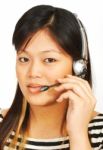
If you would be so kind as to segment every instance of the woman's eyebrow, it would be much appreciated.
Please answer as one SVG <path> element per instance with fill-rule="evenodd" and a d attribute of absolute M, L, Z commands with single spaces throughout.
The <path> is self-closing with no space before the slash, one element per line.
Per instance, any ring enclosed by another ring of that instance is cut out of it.
<path fill-rule="evenodd" d="M 29 54 L 29 52 L 24 50 L 20 50 L 17 54 L 19 55 L 25 53 L 25 54 Z"/>
<path fill-rule="evenodd" d="M 40 52 L 45 53 L 53 52 L 57 53 L 61 53 L 63 52 L 52 49 L 48 49 L 50 50 L 43 50 Z"/>
<path fill-rule="evenodd" d="M 63 52 L 52 49 L 49 49 L 47 50 L 41 50 L 40 52 L 41 54 L 54 52 L 60 54 Z M 18 55 L 23 54 L 31 55 L 30 54 L 32 53 L 30 51 L 22 50 L 18 52 Z M 34 51 L 35 51 L 35 50 L 34 49 Z"/>

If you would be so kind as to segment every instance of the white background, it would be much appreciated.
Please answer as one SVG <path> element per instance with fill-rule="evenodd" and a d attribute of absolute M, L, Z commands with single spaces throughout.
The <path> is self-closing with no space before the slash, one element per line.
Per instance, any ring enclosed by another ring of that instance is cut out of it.
<path fill-rule="evenodd" d="M 42 4 L 49 4 L 60 7 L 63 7 L 78 14 L 78 17 L 81 19 L 85 26 L 87 31 L 89 43 L 91 58 L 92 62 L 93 78 L 93 92 L 97 99 L 97 104 L 95 109 L 100 112 L 103 112 L 103 78 L 102 80 L 103 74 L 103 66 L 102 68 L 103 62 L 103 32 L 103 9 L 102 0 L 8 0 L 10 1 L 5 0 L 1 0 L 0 3 L 0 107 L 2 108 L 6 108 L 10 106 L 12 102 L 13 98 L 15 94 L 16 85 L 17 79 L 16 81 L 15 66 L 15 58 L 16 54 L 13 46 L 12 45 L 12 36 L 14 29 L 16 23 L 23 13 L 27 10 L 35 5 Z"/>

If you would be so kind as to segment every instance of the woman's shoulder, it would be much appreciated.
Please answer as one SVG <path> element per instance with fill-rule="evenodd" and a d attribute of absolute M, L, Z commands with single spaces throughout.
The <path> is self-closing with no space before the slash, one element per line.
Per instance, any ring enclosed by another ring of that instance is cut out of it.
<path fill-rule="evenodd" d="M 103 113 L 97 112 L 95 110 L 90 121 L 90 123 L 103 121 Z"/>
<path fill-rule="evenodd" d="M 0 122 L 1 122 L 7 113 L 9 109 L 1 109 L 0 107 Z"/>
<path fill-rule="evenodd" d="M 95 127 L 93 126 L 97 127 L 95 126 L 101 126 L 103 129 L 103 113 L 95 112 L 94 111 L 92 118 L 89 123 L 89 127 Z"/>
<path fill-rule="evenodd" d="M 102 135 L 102 138 L 103 138 L 103 113 L 94 112 L 94 114 L 93 114 L 92 119 L 90 121 L 88 125 L 88 130 L 91 136 L 94 136 L 95 135 L 97 139 L 97 137 L 100 137 L 100 135 Z M 102 139 L 103 140 L 103 139 Z"/>
<path fill-rule="evenodd" d="M 103 148 L 103 113 L 99 113 L 95 112 L 90 122 L 89 123 L 88 128 L 89 136 L 91 143 L 94 148 L 99 148 L 97 147 L 102 148 Z"/>

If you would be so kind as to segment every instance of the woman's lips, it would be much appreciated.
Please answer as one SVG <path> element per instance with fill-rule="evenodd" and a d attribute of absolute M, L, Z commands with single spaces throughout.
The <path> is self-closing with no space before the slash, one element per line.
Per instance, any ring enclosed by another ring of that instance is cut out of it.
<path fill-rule="evenodd" d="M 32 87 L 28 87 L 29 92 L 35 94 L 40 92 L 40 88 L 42 87 L 34 87 L 36 88 Z"/>
<path fill-rule="evenodd" d="M 35 94 L 41 92 L 40 90 L 43 85 L 37 84 L 29 84 L 27 87 L 30 93 Z"/>

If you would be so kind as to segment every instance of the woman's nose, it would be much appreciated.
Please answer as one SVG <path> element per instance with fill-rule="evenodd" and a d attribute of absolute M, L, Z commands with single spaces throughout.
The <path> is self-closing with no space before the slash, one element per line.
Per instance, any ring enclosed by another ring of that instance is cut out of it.
<path fill-rule="evenodd" d="M 41 78 L 42 77 L 42 73 L 43 69 L 42 71 L 42 65 L 40 63 L 34 62 L 30 65 L 28 72 L 30 78 Z"/>

